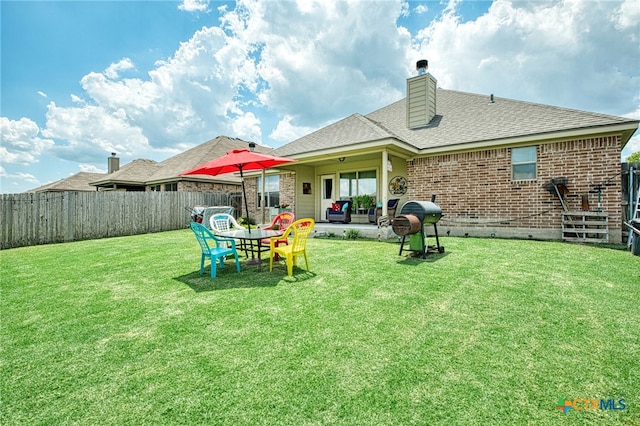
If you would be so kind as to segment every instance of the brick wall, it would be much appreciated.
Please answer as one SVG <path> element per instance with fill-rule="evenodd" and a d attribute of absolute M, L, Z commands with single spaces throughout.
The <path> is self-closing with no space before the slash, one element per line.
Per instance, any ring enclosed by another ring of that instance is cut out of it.
<path fill-rule="evenodd" d="M 206 182 L 184 181 L 180 181 L 178 184 L 178 191 L 189 192 L 205 192 L 228 193 L 232 193 L 241 191 L 241 186 L 232 184 L 210 183 Z M 161 188 L 164 189 L 164 184 Z"/>
<path fill-rule="evenodd" d="M 541 144 L 537 146 L 537 179 L 529 181 L 511 181 L 511 148 L 505 148 L 418 158 L 407 163 L 408 184 L 408 200 L 429 200 L 432 194 L 436 194 L 436 201 L 442 208 L 444 215 L 442 224 L 453 227 L 527 228 L 534 230 L 561 230 L 561 205 L 557 198 L 542 187 L 551 178 L 568 177 L 568 190 L 567 201 L 569 210 L 581 210 L 582 194 L 588 193 L 591 211 L 598 209 L 598 193 L 591 192 L 597 184 L 605 184 L 601 193 L 601 209 L 609 214 L 610 237 L 612 241 L 621 241 L 621 224 L 620 141 L 618 136 L 601 137 Z"/>
<path fill-rule="evenodd" d="M 295 195 L 296 175 L 292 173 L 289 173 L 280 175 L 280 203 L 288 203 L 295 212 Z"/>
<path fill-rule="evenodd" d="M 292 173 L 280 174 L 279 189 L 279 197 L 280 203 L 288 203 L 295 212 L 295 174 Z M 262 215 L 262 211 L 258 211 L 257 204 L 257 184 L 258 178 L 249 178 L 245 180 L 245 185 L 247 197 L 247 203 L 249 208 L 250 216 L 259 221 Z"/>

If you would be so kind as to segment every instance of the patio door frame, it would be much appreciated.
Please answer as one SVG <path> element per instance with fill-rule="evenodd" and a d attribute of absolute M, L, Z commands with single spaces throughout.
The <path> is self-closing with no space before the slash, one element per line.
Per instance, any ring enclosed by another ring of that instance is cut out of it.
<path fill-rule="evenodd" d="M 325 212 L 327 208 L 330 208 L 332 203 L 336 200 L 336 174 L 324 174 L 319 176 L 320 182 L 319 186 L 321 189 L 320 194 L 319 207 L 319 211 L 317 216 L 317 220 L 320 221 L 326 220 L 324 212 Z M 331 193 L 327 194 L 327 189 L 326 182 L 331 180 Z"/>

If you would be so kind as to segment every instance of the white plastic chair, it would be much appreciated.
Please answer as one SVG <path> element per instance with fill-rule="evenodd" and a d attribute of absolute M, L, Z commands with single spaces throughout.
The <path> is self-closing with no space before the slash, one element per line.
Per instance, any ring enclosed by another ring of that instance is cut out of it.
<path fill-rule="evenodd" d="M 218 232 L 222 232 L 234 230 L 242 230 L 246 228 L 238 224 L 234 217 L 228 214 L 224 213 L 218 213 L 211 216 L 209 220 L 211 230 L 215 233 Z M 245 252 L 245 256 L 248 257 L 248 253 L 247 248 L 242 240 L 237 240 L 236 238 L 235 242 L 237 247 L 241 250 Z"/>
<path fill-rule="evenodd" d="M 210 228 L 215 232 L 222 232 L 229 231 L 235 229 L 247 229 L 242 226 L 238 224 L 234 217 L 228 214 L 222 213 L 211 215 L 210 220 Z"/>

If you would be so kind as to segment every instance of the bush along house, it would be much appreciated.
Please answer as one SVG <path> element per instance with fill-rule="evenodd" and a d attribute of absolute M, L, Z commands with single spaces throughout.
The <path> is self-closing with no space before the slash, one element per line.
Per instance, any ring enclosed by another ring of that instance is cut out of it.
<path fill-rule="evenodd" d="M 389 201 L 399 199 L 399 207 L 409 200 L 431 200 L 432 194 L 444 213 L 439 225 L 440 233 L 461 236 L 488 236 L 521 238 L 620 242 L 622 226 L 621 167 L 620 152 L 638 128 L 638 120 L 502 98 L 492 95 L 479 95 L 438 88 L 436 79 L 427 71 L 427 60 L 417 62 L 418 75 L 408 78 L 405 98 L 366 115 L 356 113 L 274 150 L 272 154 L 297 159 L 280 171 L 272 170 L 264 177 L 249 180 L 250 206 L 257 216 L 260 203 L 274 194 L 291 205 L 297 217 L 312 217 L 321 222 L 327 220 L 327 212 L 338 200 L 367 198 L 380 208 L 383 217 L 388 214 Z M 367 207 L 353 201 L 350 223 L 370 223 Z"/>

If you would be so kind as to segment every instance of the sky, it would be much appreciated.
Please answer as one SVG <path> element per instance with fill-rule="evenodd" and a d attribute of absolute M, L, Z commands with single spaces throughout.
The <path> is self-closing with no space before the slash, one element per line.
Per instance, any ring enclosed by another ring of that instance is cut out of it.
<path fill-rule="evenodd" d="M 640 4 L 639 0 L 429 1 L 381 0 L 241 0 L 109 1 L 0 0 L 0 193 L 19 193 L 82 172 L 107 172 L 107 158 L 115 151 L 122 165 L 139 158 L 161 161 L 221 135 L 241 138 L 276 148 L 356 112 L 364 115 L 404 97 L 406 78 L 416 75 L 415 64 L 420 58 L 429 60 L 429 71 L 443 88 L 640 119 Z M 636 134 L 621 154 L 621 159 L 640 149 L 640 135 Z"/>

